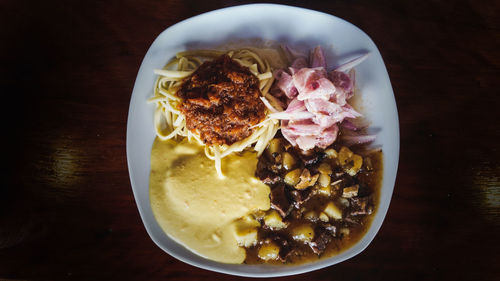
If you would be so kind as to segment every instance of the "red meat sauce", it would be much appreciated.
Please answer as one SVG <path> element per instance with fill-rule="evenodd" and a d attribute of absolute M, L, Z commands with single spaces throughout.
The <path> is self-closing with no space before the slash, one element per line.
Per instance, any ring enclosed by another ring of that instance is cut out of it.
<path fill-rule="evenodd" d="M 177 94 L 183 100 L 178 109 L 185 115 L 187 128 L 193 132 L 198 134 L 203 142 L 208 145 L 223 144 L 230 145 L 251 135 L 253 131 L 253 126 L 261 122 L 265 117 L 265 106 L 260 99 L 259 80 L 248 68 L 241 65 L 225 54 L 214 60 L 205 62 L 189 77 L 183 83 Z"/>

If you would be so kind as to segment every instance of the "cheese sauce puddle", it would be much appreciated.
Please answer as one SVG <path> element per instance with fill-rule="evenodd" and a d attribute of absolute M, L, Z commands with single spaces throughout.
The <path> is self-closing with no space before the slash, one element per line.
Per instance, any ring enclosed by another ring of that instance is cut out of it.
<path fill-rule="evenodd" d="M 196 144 L 190 143 L 186 140 L 179 143 L 172 141 L 162 141 L 156 138 L 154 142 L 151 154 L 150 199 L 153 213 L 160 226 L 170 237 L 194 252 L 209 259 L 226 263 L 242 263 L 246 256 L 245 248 L 238 246 L 235 235 L 236 227 L 235 220 L 258 210 L 266 210 L 270 209 L 269 187 L 257 179 L 254 175 L 258 159 L 256 153 L 246 152 L 242 156 L 232 155 L 222 159 L 222 167 L 225 177 L 219 178 L 211 160 L 205 156 L 204 148 Z"/>

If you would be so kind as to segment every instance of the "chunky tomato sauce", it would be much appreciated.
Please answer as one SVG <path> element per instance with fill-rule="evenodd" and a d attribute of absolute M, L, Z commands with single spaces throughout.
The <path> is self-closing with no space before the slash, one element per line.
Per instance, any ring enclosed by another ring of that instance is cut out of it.
<path fill-rule="evenodd" d="M 222 144 L 230 145 L 251 135 L 253 131 L 252 127 L 262 121 L 265 117 L 265 107 L 260 99 L 259 80 L 248 68 L 243 66 L 226 55 L 224 55 L 214 60 L 203 63 L 191 76 L 186 79 L 176 94 L 183 99 L 179 109 L 185 115 L 187 128 L 200 136 L 201 140 L 207 145 Z"/>

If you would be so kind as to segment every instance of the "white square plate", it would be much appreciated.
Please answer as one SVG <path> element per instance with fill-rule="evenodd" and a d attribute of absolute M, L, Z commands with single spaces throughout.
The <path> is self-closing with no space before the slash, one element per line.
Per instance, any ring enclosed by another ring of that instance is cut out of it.
<path fill-rule="evenodd" d="M 364 250 L 372 240 L 380 228 L 389 206 L 395 182 L 399 155 L 399 125 L 396 105 L 389 77 L 380 53 L 371 39 L 359 28 L 335 16 L 315 11 L 289 6 L 266 4 L 255 4 L 226 8 L 199 15 L 176 24 L 163 31 L 152 44 L 143 60 L 136 79 L 130 103 L 127 128 L 127 157 L 131 183 L 136 202 L 143 222 L 148 233 L 154 242 L 167 253 L 184 262 L 205 269 L 235 275 L 258 277 L 282 276 L 303 273 L 332 265 L 350 258 Z M 147 99 L 152 96 L 155 77 L 152 69 L 161 68 L 178 52 L 189 49 L 200 49 L 236 41 L 256 38 L 309 48 L 321 45 L 325 51 L 328 66 L 334 66 L 345 62 L 357 54 L 368 52 L 372 53 L 364 62 L 356 67 L 356 82 L 361 98 L 361 111 L 374 127 L 379 128 L 376 143 L 382 147 L 384 155 L 384 171 L 380 202 L 371 226 L 367 233 L 359 242 L 349 249 L 336 256 L 308 264 L 287 266 L 223 264 L 207 260 L 191 252 L 168 237 L 156 222 L 150 206 L 149 190 L 150 154 L 155 135 L 153 124 L 154 104 L 147 104 Z"/>

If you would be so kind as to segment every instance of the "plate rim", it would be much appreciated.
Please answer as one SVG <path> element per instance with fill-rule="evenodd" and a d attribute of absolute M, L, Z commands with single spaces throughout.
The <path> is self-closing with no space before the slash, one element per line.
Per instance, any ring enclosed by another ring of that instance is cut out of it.
<path fill-rule="evenodd" d="M 157 35 L 143 58 L 139 69 L 136 78 L 130 99 L 127 122 L 126 141 L 127 167 L 135 202 L 137 206 L 142 222 L 148 234 L 156 245 L 171 256 L 183 262 L 202 269 L 231 275 L 249 277 L 274 277 L 294 275 L 317 270 L 337 264 L 353 257 L 364 251 L 371 243 L 380 229 L 386 217 L 395 186 L 399 161 L 400 144 L 399 127 L 399 120 L 394 92 L 392 88 L 392 84 L 388 76 L 387 69 L 383 61 L 383 66 L 387 74 L 387 78 L 390 88 L 390 93 L 394 102 L 394 106 L 397 126 L 396 130 L 395 143 L 396 162 L 395 163 L 394 178 L 390 179 L 389 199 L 383 207 L 381 199 L 371 226 L 365 235 L 356 243 L 348 249 L 340 254 L 345 253 L 359 244 L 368 237 L 365 243 L 357 250 L 342 256 L 339 260 L 327 261 L 338 256 L 329 257 L 318 261 L 304 264 L 294 265 L 237 265 L 220 263 L 205 259 L 203 263 L 192 260 L 176 253 L 161 243 L 153 232 L 152 227 L 146 218 L 145 209 L 142 205 L 147 203 L 138 199 L 138 188 L 133 174 L 134 168 L 130 157 L 132 148 L 131 145 L 131 125 L 135 108 L 132 103 L 141 71 L 151 49 L 161 36 L 170 29 L 174 29 L 177 27 L 202 18 L 212 14 L 226 13 L 232 10 L 253 7 L 296 10 L 298 12 L 303 12 L 331 17 L 352 27 L 367 37 L 381 57 L 381 55 L 372 39 L 362 30 L 353 24 L 339 17 L 320 11 L 288 5 L 278 4 L 255 3 L 255 4 L 236 5 L 210 11 L 185 19 L 167 27 Z M 265 272 L 246 272 L 237 270 L 241 267 L 250 268 L 254 267 L 280 269 L 276 272 L 267 271 Z M 380 223 L 376 225 L 372 224 L 377 216 L 381 216 Z M 368 232 L 374 227 L 373 235 L 368 236 Z M 387 165 L 384 162 L 384 171 Z M 148 199 L 149 197 L 149 184 L 148 187 Z M 146 208 L 151 208 L 149 203 Z M 174 241 L 171 237 L 167 237 Z"/>

